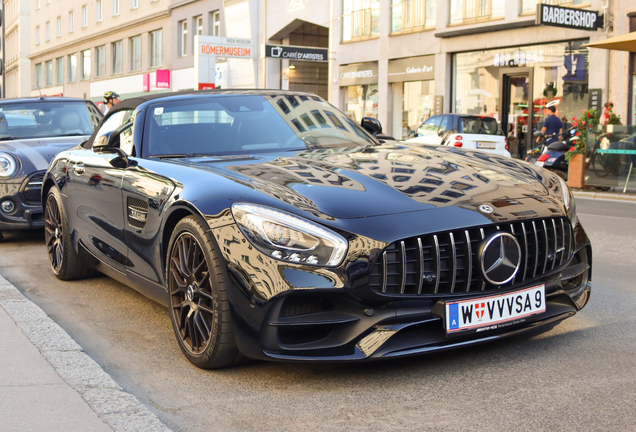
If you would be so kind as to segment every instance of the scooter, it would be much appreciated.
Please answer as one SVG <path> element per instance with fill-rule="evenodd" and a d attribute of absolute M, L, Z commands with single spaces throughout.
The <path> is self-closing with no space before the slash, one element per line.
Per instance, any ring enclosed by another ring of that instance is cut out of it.
<path fill-rule="evenodd" d="M 525 160 L 530 161 L 533 156 L 540 152 L 540 156 L 536 160 L 535 164 L 554 172 L 562 178 L 567 180 L 568 167 L 568 163 L 565 158 L 565 154 L 573 147 L 575 146 L 578 139 L 575 128 L 571 128 L 563 133 L 566 141 L 555 141 L 547 145 L 544 143 L 550 138 L 557 138 L 557 133 L 550 136 L 545 136 L 542 132 L 538 131 L 534 133 L 534 137 L 539 137 L 543 141 L 542 145 L 532 150 L 528 151 L 528 156 Z"/>

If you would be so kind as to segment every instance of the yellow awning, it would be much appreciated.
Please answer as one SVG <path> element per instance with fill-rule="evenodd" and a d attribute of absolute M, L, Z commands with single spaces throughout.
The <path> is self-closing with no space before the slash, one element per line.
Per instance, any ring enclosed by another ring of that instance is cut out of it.
<path fill-rule="evenodd" d="M 605 39 L 600 41 L 589 43 L 583 46 L 589 47 L 625 51 L 636 52 L 636 32 L 632 32 L 627 34 L 613 37 Z"/>

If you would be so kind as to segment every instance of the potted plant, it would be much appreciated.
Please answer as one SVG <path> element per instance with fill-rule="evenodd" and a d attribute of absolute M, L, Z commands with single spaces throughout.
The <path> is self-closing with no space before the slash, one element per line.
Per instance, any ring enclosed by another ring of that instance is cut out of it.
<path fill-rule="evenodd" d="M 568 186 L 575 188 L 583 188 L 585 179 L 585 158 L 587 146 L 588 130 L 594 130 L 598 126 L 600 118 L 600 113 L 595 109 L 582 110 L 582 115 L 580 119 L 572 118 L 572 124 L 576 129 L 575 135 L 579 137 L 575 145 L 566 153 L 565 157 L 568 162 Z"/>

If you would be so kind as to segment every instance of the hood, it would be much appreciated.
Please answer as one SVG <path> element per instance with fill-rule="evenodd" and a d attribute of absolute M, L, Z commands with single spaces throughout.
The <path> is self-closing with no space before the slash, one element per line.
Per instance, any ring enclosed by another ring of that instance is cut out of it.
<path fill-rule="evenodd" d="M 540 199 L 549 193 L 547 179 L 541 175 L 541 171 L 524 162 L 479 152 L 436 146 L 410 146 L 394 144 L 387 144 L 380 146 L 307 150 L 290 153 L 269 154 L 265 156 L 174 159 L 170 161 L 213 172 L 248 188 L 241 191 L 238 199 L 279 206 L 283 203 L 315 215 L 321 214 L 336 218 L 358 218 L 485 202 L 527 199 Z"/>
<path fill-rule="evenodd" d="M 68 136 L 64 137 L 20 139 L 5 141 L 0 141 L 0 151 L 8 152 L 17 157 L 20 161 L 23 174 L 29 174 L 35 171 L 42 171 L 47 169 L 50 162 L 58 153 L 62 151 L 78 145 L 87 139 L 90 136 Z"/>

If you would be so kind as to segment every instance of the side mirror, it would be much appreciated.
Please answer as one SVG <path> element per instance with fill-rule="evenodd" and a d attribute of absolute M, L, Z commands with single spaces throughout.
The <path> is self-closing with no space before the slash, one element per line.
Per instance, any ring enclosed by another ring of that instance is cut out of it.
<path fill-rule="evenodd" d="M 92 150 L 96 153 L 104 153 L 108 151 L 107 148 L 108 150 L 109 143 L 108 143 L 110 135 L 113 133 L 111 132 L 107 133 L 107 134 L 97 137 L 94 141 L 92 145 Z"/>
<path fill-rule="evenodd" d="M 123 157 L 123 152 L 120 150 L 121 134 L 125 131 L 129 130 L 132 126 L 132 121 L 125 124 L 118 127 L 118 128 L 99 137 L 94 140 L 92 148 L 94 152 L 99 153 L 116 153 Z"/>
<path fill-rule="evenodd" d="M 377 119 L 370 117 L 363 117 L 361 121 L 361 127 L 370 134 L 375 137 L 377 135 L 382 133 L 382 128 L 381 123 Z"/>

